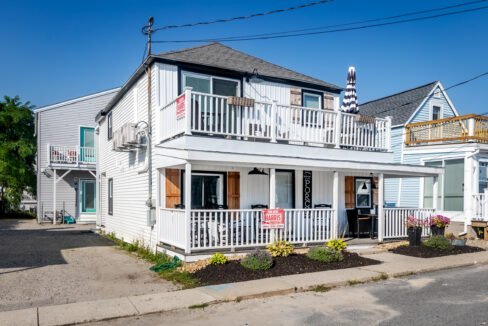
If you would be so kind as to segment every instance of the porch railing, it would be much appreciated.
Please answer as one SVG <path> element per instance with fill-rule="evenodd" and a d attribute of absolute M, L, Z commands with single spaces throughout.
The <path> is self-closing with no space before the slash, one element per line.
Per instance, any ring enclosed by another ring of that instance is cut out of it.
<path fill-rule="evenodd" d="M 408 216 L 413 216 L 426 220 L 435 213 L 435 209 L 419 208 L 383 208 L 384 214 L 384 234 L 383 239 L 394 238 L 402 238 L 407 237 L 407 232 L 406 221 Z M 428 236 L 430 233 L 430 227 L 424 227 L 422 233 L 423 236 Z"/>
<path fill-rule="evenodd" d="M 184 210 L 170 209 L 160 209 L 160 238 L 161 242 L 176 246 L 182 249 L 193 250 L 220 249 L 230 249 L 234 248 L 264 246 L 278 239 L 286 240 L 292 243 L 322 243 L 334 237 L 334 219 L 335 209 L 285 209 L 285 227 L 281 229 L 269 229 L 263 228 L 262 223 L 263 214 L 262 210 L 191 210 L 189 225 L 187 229 Z M 189 227 L 188 239 L 185 235 Z"/>
<path fill-rule="evenodd" d="M 486 200 L 487 196 L 486 192 L 484 193 L 473 194 L 473 218 L 479 220 L 484 219 L 482 220 L 488 219 L 488 211 L 487 202 Z"/>
<path fill-rule="evenodd" d="M 48 158 L 48 164 L 53 164 L 76 165 L 82 164 L 87 165 L 96 165 L 96 155 L 95 148 L 91 147 L 69 146 L 59 146 L 47 144 Z"/>
<path fill-rule="evenodd" d="M 391 144 L 390 140 L 391 118 L 382 119 L 327 110 L 316 109 L 279 104 L 275 102 L 268 103 L 249 100 L 247 105 L 237 105 L 229 104 L 229 97 L 195 92 L 187 89 L 179 97 L 160 109 L 160 128 L 161 141 L 183 134 L 197 133 L 201 134 L 237 137 L 241 139 L 251 138 L 268 140 L 272 142 L 283 141 L 330 145 L 336 148 L 343 148 L 376 151 L 390 151 Z"/>
<path fill-rule="evenodd" d="M 411 146 L 431 144 L 454 143 L 474 142 L 481 143 L 488 143 L 488 118 L 486 117 L 474 114 L 467 115 L 414 123 L 406 125 L 406 145 Z"/>

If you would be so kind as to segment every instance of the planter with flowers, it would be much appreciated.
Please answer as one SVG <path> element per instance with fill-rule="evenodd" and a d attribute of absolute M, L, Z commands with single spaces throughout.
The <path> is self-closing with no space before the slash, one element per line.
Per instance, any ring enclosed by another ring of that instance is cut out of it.
<path fill-rule="evenodd" d="M 422 228 L 425 226 L 426 222 L 424 219 L 415 217 L 416 216 L 411 215 L 409 216 L 408 216 L 406 221 L 407 233 L 409 241 L 409 245 L 412 246 L 420 246 L 421 242 Z"/>
<path fill-rule="evenodd" d="M 432 236 L 444 236 L 445 232 L 445 227 L 450 224 L 450 220 L 448 217 L 438 214 L 437 214 L 430 217 L 429 222 Z"/>

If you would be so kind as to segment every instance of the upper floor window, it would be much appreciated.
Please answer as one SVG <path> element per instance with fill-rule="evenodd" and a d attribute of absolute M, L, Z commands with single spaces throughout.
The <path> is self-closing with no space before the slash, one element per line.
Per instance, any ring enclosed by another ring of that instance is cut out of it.
<path fill-rule="evenodd" d="M 323 106 L 321 104 L 322 102 L 322 96 L 319 94 L 308 92 L 303 92 L 302 99 L 302 106 L 305 107 L 310 108 L 319 109 Z"/>
<path fill-rule="evenodd" d="M 437 120 L 441 119 L 441 107 L 439 106 L 433 106 L 432 109 L 432 119 L 430 120 Z"/>
<path fill-rule="evenodd" d="M 206 75 L 183 72 L 182 77 L 183 81 L 183 88 L 188 87 L 192 87 L 192 91 L 202 93 L 218 95 L 225 96 L 239 96 L 240 82 L 236 80 Z"/>
<path fill-rule="evenodd" d="M 112 112 L 109 112 L 107 116 L 107 134 L 108 140 L 111 140 L 112 138 L 113 133 L 112 120 Z"/>

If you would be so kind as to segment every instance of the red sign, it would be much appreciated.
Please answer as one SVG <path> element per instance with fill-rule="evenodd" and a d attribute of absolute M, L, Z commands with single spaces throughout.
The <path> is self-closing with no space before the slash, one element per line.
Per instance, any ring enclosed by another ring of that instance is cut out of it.
<path fill-rule="evenodd" d="M 185 94 L 182 95 L 176 99 L 176 118 L 179 119 L 184 118 L 185 116 Z"/>
<path fill-rule="evenodd" d="M 263 212 L 263 218 L 261 223 L 263 228 L 267 229 L 278 228 L 284 228 L 285 222 L 285 214 L 284 209 L 264 209 Z"/>

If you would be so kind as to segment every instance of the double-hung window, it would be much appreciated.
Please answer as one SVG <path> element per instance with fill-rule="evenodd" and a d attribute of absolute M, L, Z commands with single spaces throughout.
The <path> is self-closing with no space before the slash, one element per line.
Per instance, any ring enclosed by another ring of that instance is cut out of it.
<path fill-rule="evenodd" d="M 112 120 L 112 112 L 109 112 L 107 115 L 107 134 L 108 140 L 111 140 L 113 135 Z"/>
<path fill-rule="evenodd" d="M 365 179 L 358 178 L 355 180 L 355 184 L 356 192 L 355 190 L 356 198 L 356 208 L 371 208 L 372 206 L 372 180 L 368 178 L 369 179 L 363 178 Z"/>
<path fill-rule="evenodd" d="M 434 105 L 432 108 L 432 120 L 437 120 L 441 119 L 441 107 L 439 106 Z"/>
<path fill-rule="evenodd" d="M 307 108 L 320 109 L 322 108 L 322 96 L 319 94 L 307 92 L 303 92 L 302 99 L 302 106 Z"/>
<path fill-rule="evenodd" d="M 113 215 L 113 180 L 114 179 L 110 178 L 108 180 L 108 213 L 109 215 Z"/>

